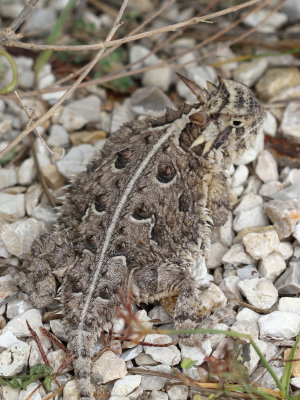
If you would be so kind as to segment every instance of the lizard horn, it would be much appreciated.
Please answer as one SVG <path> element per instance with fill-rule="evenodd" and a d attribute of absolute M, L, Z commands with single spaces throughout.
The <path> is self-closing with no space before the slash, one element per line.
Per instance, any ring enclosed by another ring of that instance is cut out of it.
<path fill-rule="evenodd" d="M 182 82 L 191 90 L 193 94 L 195 94 L 198 99 L 203 102 L 206 102 L 209 97 L 209 95 L 207 91 L 199 86 L 193 81 L 189 79 L 181 74 L 177 72 L 176 73 L 177 75 Z"/>

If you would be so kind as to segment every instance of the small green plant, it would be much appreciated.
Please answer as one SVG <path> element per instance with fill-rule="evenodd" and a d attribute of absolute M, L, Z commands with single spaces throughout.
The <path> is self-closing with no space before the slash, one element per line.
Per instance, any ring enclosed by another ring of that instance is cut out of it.
<path fill-rule="evenodd" d="M 9 386 L 14 389 L 26 389 L 28 385 L 38 380 L 42 380 L 44 386 L 47 391 L 51 391 L 51 385 L 52 377 L 51 375 L 53 371 L 51 367 L 44 364 L 38 364 L 29 369 L 29 374 L 21 374 L 17 376 L 0 376 L 0 385 L 5 386 Z"/>

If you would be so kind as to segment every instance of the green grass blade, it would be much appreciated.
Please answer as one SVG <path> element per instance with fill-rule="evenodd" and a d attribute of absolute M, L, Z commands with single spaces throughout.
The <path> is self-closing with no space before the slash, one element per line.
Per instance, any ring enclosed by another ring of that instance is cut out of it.
<path fill-rule="evenodd" d="M 250 338 L 250 342 L 254 349 L 258 355 L 260 359 L 261 364 L 265 367 L 272 377 L 277 387 L 282 394 L 283 388 L 282 382 L 279 379 L 269 363 L 257 345 L 252 338 Z"/>
<path fill-rule="evenodd" d="M 282 395 L 286 398 L 289 394 L 292 369 L 293 364 L 291 360 L 295 358 L 296 349 L 297 350 L 300 339 L 300 334 L 299 334 L 296 339 L 293 347 L 287 359 L 290 362 L 286 362 L 286 363 L 283 374 L 281 379 L 282 385 Z"/>
<path fill-rule="evenodd" d="M 58 39 L 61 35 L 64 27 L 73 9 L 76 2 L 76 0 L 69 0 L 66 6 L 63 10 L 59 16 L 57 21 L 54 26 L 49 36 L 46 41 L 46 44 L 54 44 Z M 51 56 L 52 52 L 51 50 L 44 50 L 39 56 L 35 64 L 35 70 L 37 74 L 48 61 Z"/>
<path fill-rule="evenodd" d="M 2 49 L 0 49 L 0 55 L 1 55 L 9 62 L 12 72 L 12 81 L 5 87 L 1 89 L 0 90 L 0 94 L 6 94 L 14 90 L 18 82 L 18 75 L 17 68 L 16 64 L 14 60 L 9 53 Z"/>

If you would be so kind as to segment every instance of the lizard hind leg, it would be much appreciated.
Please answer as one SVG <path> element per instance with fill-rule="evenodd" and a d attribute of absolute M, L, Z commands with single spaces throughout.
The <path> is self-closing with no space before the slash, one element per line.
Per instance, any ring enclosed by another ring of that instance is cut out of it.
<path fill-rule="evenodd" d="M 201 301 L 199 297 L 199 292 L 196 281 L 191 274 L 187 265 L 182 265 L 169 264 L 161 266 L 157 268 L 153 266 L 134 271 L 130 281 L 132 291 L 136 302 L 149 302 L 175 296 L 176 300 L 173 316 L 174 320 L 175 328 L 179 330 L 192 330 L 206 328 L 213 328 L 217 324 L 227 319 L 232 321 L 233 311 L 228 307 L 222 308 L 218 310 L 210 316 L 203 319 L 199 318 L 199 310 L 201 310 Z M 189 346 L 197 346 L 201 344 L 205 338 L 205 334 L 192 334 L 180 335 L 183 342 Z"/>

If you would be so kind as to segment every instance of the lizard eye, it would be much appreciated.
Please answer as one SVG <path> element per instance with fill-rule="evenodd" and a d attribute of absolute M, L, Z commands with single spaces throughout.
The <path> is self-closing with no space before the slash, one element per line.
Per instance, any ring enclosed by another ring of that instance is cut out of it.
<path fill-rule="evenodd" d="M 243 124 L 244 123 L 240 120 L 233 120 L 231 123 L 232 126 L 235 127 L 241 127 Z"/>

